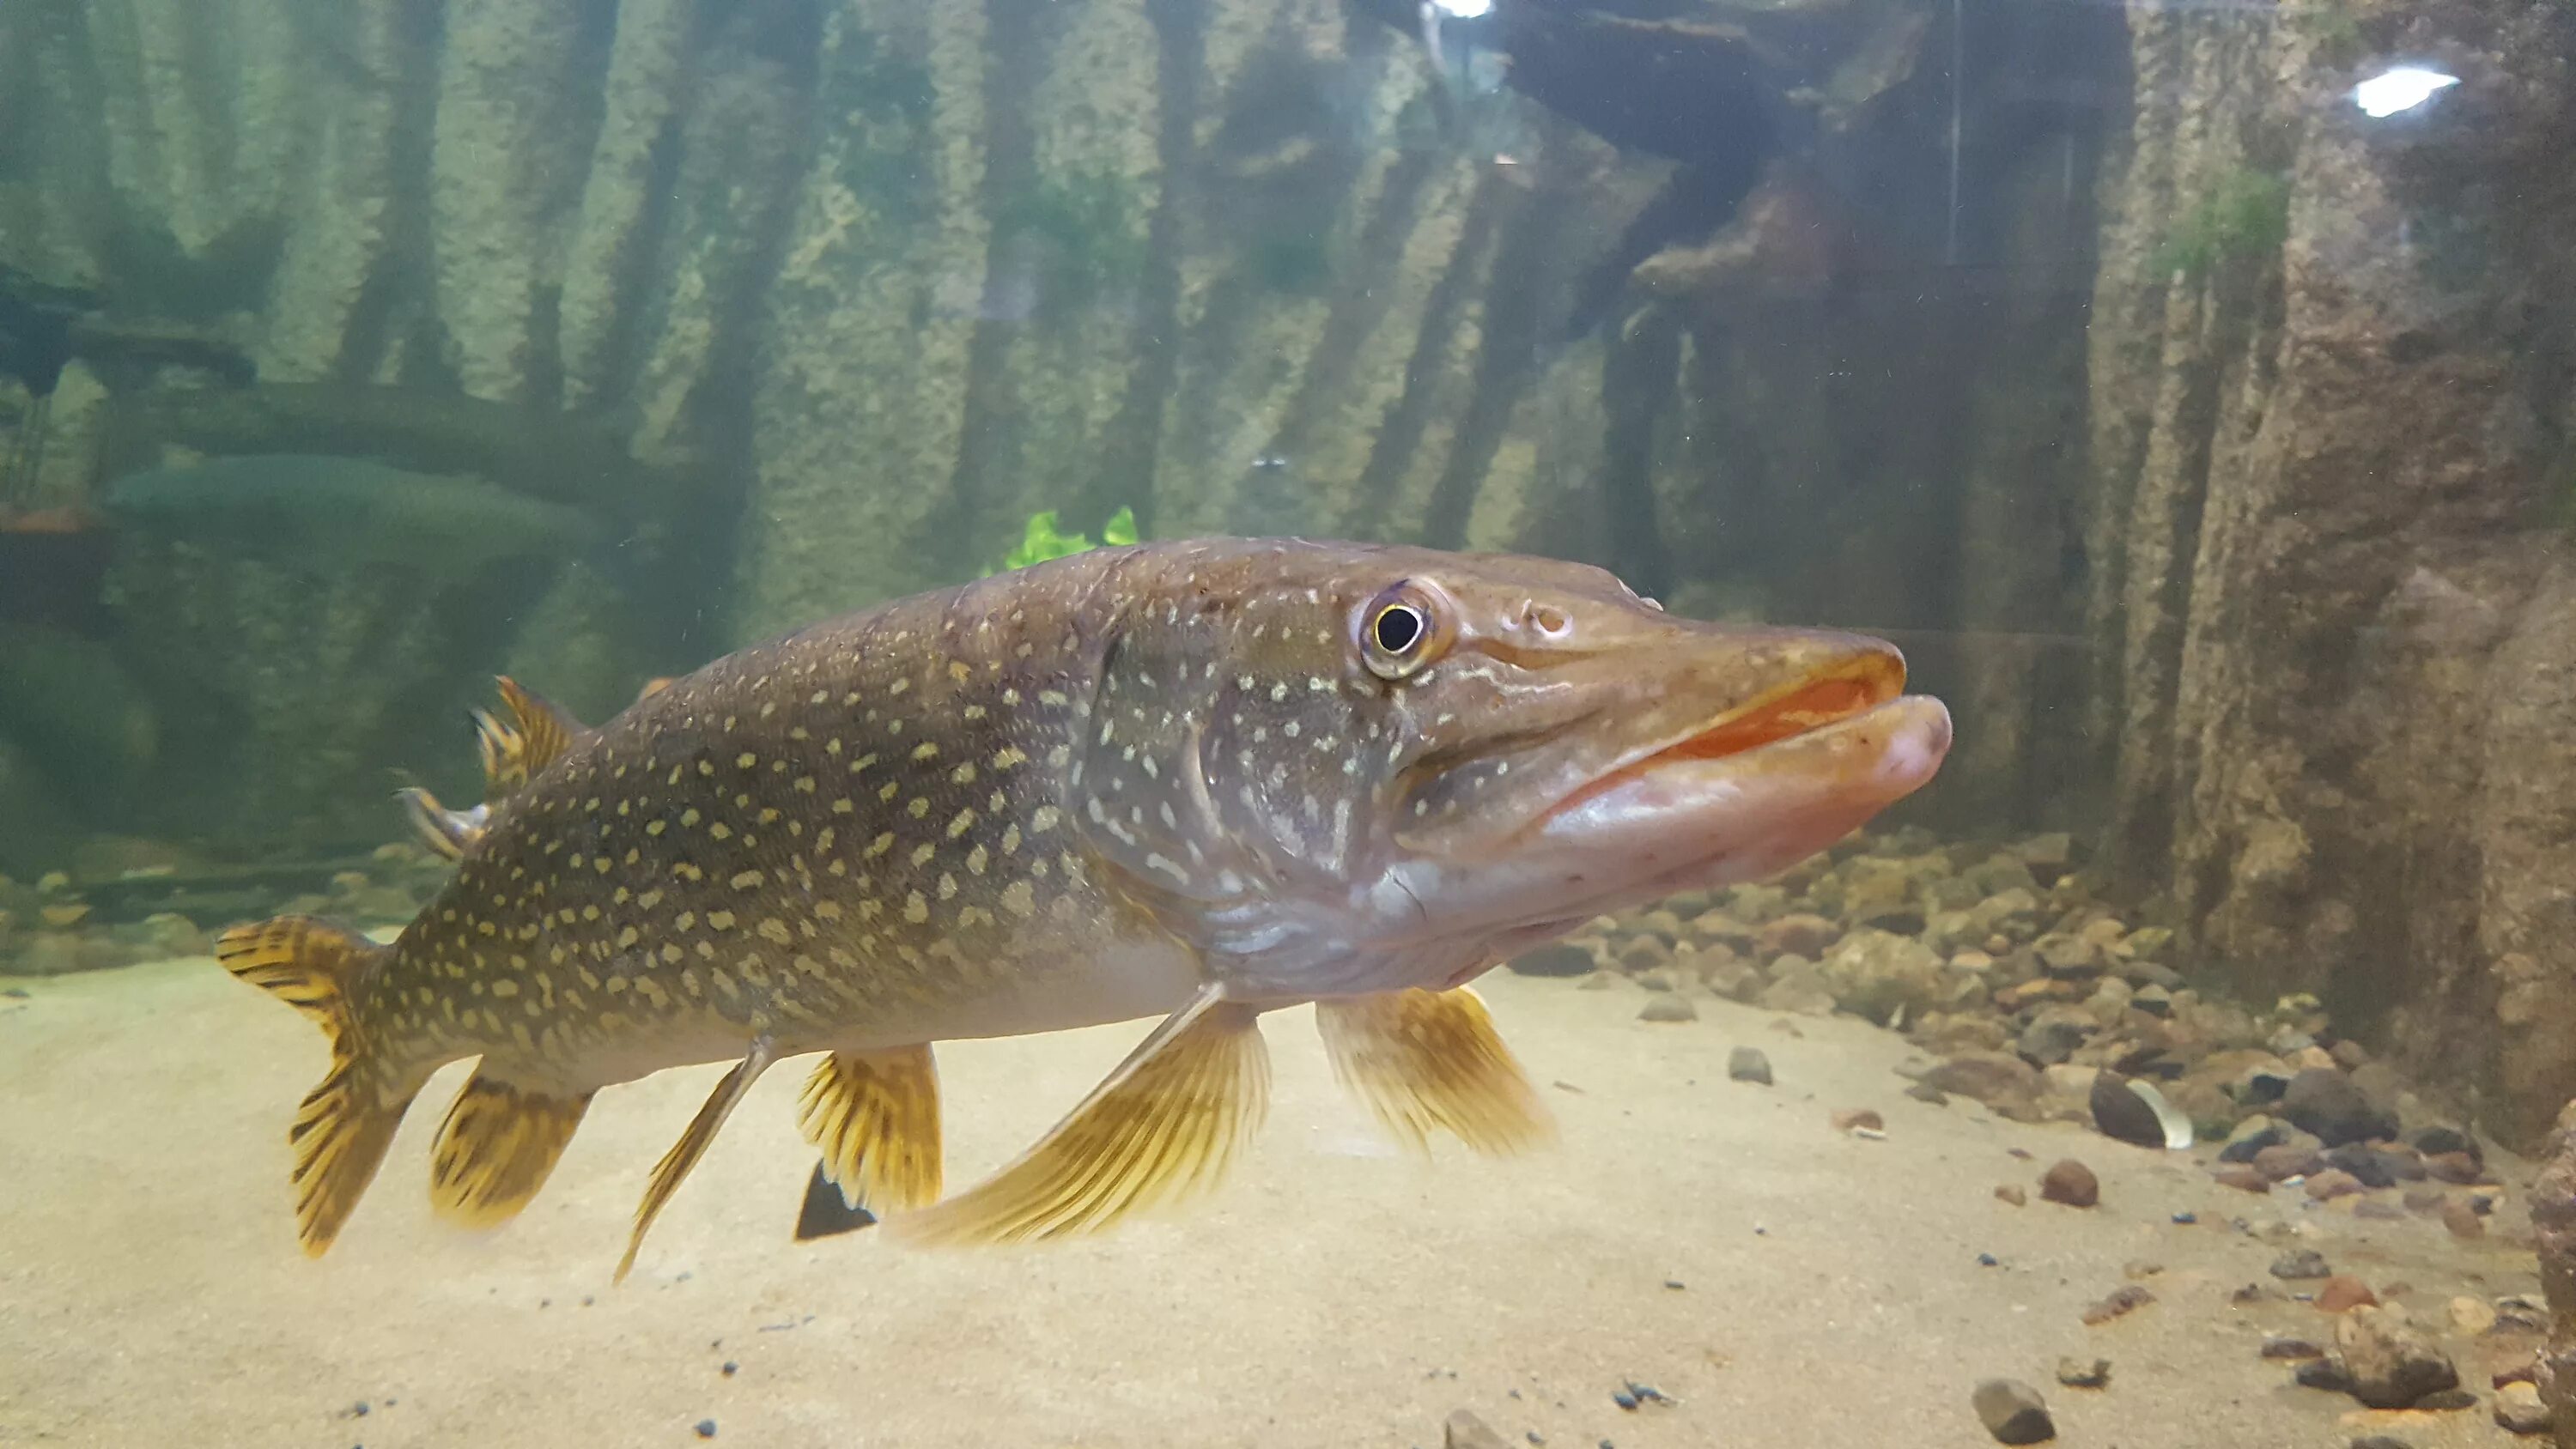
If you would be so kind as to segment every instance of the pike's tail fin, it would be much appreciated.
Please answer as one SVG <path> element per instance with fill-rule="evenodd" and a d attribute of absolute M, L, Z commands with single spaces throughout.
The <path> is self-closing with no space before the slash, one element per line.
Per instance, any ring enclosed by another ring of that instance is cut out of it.
<path fill-rule="evenodd" d="M 216 957 L 230 973 L 277 996 L 320 1025 L 329 1041 L 332 1063 L 322 1082 L 304 1098 L 288 1137 L 296 1155 L 291 1177 L 300 1242 L 309 1257 L 324 1254 L 367 1188 L 411 1099 L 411 1091 L 391 1099 L 355 1017 L 353 997 L 356 986 L 391 954 L 391 948 L 309 918 L 289 916 L 230 928 L 217 940 Z"/>

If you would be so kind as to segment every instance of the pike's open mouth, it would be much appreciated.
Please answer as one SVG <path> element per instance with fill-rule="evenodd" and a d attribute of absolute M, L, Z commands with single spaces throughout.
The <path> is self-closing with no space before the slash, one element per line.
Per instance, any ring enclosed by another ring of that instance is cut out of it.
<path fill-rule="evenodd" d="M 1656 771 L 1679 764 L 1739 757 L 1850 720 L 1891 703 L 1901 695 L 1906 671 L 1900 658 L 1876 653 L 1860 656 L 1835 670 L 1792 685 L 1729 712 L 1673 742 L 1644 750 L 1598 777 L 1560 802 L 1550 814 L 1564 814 L 1607 792 Z"/>

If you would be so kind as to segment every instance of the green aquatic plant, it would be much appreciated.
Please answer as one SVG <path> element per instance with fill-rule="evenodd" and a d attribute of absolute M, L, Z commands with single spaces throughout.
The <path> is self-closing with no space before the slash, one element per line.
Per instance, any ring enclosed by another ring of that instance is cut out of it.
<path fill-rule="evenodd" d="M 1098 547 L 1132 544 L 1138 540 L 1131 508 L 1123 506 L 1105 522 L 1098 542 L 1081 533 L 1061 533 L 1054 509 L 1033 514 L 1027 521 L 1021 542 L 1008 553 L 992 572 L 1003 572 L 1050 559 L 1072 555 Z"/>
<path fill-rule="evenodd" d="M 2175 222 L 2151 259 L 2156 272 L 2196 281 L 2226 261 L 2275 254 L 2286 241 L 2288 226 L 2288 186 L 2285 178 L 2239 166 L 2222 175 L 2212 189 Z"/>

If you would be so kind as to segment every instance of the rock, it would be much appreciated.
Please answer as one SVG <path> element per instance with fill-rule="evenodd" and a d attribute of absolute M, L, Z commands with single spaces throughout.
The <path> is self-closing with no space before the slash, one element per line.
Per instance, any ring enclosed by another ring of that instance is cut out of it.
<path fill-rule="evenodd" d="M 1662 939 L 1651 936 L 1635 936 L 1621 945 L 1617 953 L 1618 964 L 1632 975 L 1647 973 L 1668 965 L 1673 959 L 1673 948 Z"/>
<path fill-rule="evenodd" d="M 1640 988 L 1653 992 L 1671 992 L 1678 989 L 1678 982 L 1673 971 L 1667 967 L 1637 972 L 1633 978 Z"/>
<path fill-rule="evenodd" d="M 1843 936 L 1843 926 L 1827 918 L 1809 913 L 1792 913 L 1767 922 L 1752 932 L 1754 947 L 1765 956 L 1787 954 L 1819 959 Z"/>
<path fill-rule="evenodd" d="M 2456 1128 L 2437 1125 L 2420 1129 L 2408 1140 L 2421 1156 L 2428 1158 L 2450 1154 L 2461 1154 L 2476 1160 L 2482 1158 L 2482 1149 L 2474 1138 Z"/>
<path fill-rule="evenodd" d="M 2088 1325 L 2097 1325 L 2125 1315 L 2156 1300 L 2154 1295 L 2141 1285 L 2132 1283 L 2124 1285 L 2102 1299 L 2090 1305 L 2083 1311 L 2082 1320 Z"/>
<path fill-rule="evenodd" d="M 2014 1044 L 2020 1056 L 2042 1067 L 2062 1064 L 2083 1046 L 2096 1028 L 2090 1020 L 2070 1009 L 2042 1010 L 2024 1029 Z"/>
<path fill-rule="evenodd" d="M 1750 1046 L 1737 1046 L 1730 1052 L 1727 1062 L 1727 1072 L 1730 1079 L 1772 1086 L 1774 1080 L 1771 1066 L 1764 1051 Z"/>
<path fill-rule="evenodd" d="M 1507 1441 L 1476 1414 L 1462 1407 L 1453 1411 L 1444 1423 L 1444 1449 L 1508 1449 Z"/>
<path fill-rule="evenodd" d="M 1639 1013 L 1639 1019 L 1647 1022 L 1670 1023 L 1694 1021 L 1700 1017 L 1697 1008 L 1687 996 L 1667 992 L 1650 998 Z"/>
<path fill-rule="evenodd" d="M 1948 1096 L 1938 1089 L 1922 1082 L 1916 1082 L 1908 1087 L 1904 1094 L 1908 1098 L 1936 1106 L 1947 1106 Z"/>
<path fill-rule="evenodd" d="M 2321 1171 L 2324 1166 L 2322 1156 L 2313 1149 L 2290 1144 L 2263 1149 L 2255 1155 L 2252 1165 L 2271 1181 L 2279 1182 Z"/>
<path fill-rule="evenodd" d="M 2265 1115 L 2257 1114 L 2242 1120 L 2231 1134 L 2220 1154 L 2221 1162 L 2252 1164 L 2265 1148 L 2287 1145 L 2286 1130 Z"/>
<path fill-rule="evenodd" d="M 2213 1172 L 2213 1180 L 2223 1185 L 2254 1193 L 2269 1193 L 2271 1181 L 2258 1170 L 2246 1164 L 2223 1164 Z"/>
<path fill-rule="evenodd" d="M 2394 1117 L 2373 1103 L 2351 1076 L 2329 1067 L 2311 1067 L 2296 1074 L 2285 1091 L 2277 1114 L 2320 1139 L 2327 1147 L 2398 1135 Z"/>
<path fill-rule="evenodd" d="M 1706 946 L 1723 946 L 1740 954 L 1757 951 L 1764 956 L 1780 954 L 1780 949 L 1764 946 L 1765 937 L 1757 929 L 1725 911 L 1711 910 L 1695 915 L 1687 929 L 1691 937 Z M 1797 953 L 1810 956 L 1821 955 L 1821 948 Z M 1833 936 L 1839 936 L 1839 927 L 1827 922 Z"/>
<path fill-rule="evenodd" d="M 2544 1304 L 2524 1295 L 2502 1295 L 2494 1301 L 2499 1332 L 2545 1333 L 2550 1329 L 2550 1311 Z M 2551 1280 L 2544 1276 L 2544 1286 Z"/>
<path fill-rule="evenodd" d="M 1785 956 L 1774 963 L 1771 983 L 1762 990 L 1757 1000 L 1764 1009 L 1810 1015 L 1829 1015 L 1836 1007 L 1836 997 L 1817 963 L 1801 957 Z"/>
<path fill-rule="evenodd" d="M 2535 1435 L 2548 1432 L 2551 1426 L 2549 1413 L 2536 1386 L 2528 1381 L 2514 1381 L 2501 1386 L 2496 1393 L 2493 1412 L 2495 1420 L 2500 1426 L 2517 1435 Z"/>
<path fill-rule="evenodd" d="M 2418 1399 L 2413 1407 L 2419 1411 L 2457 1411 L 2475 1408 L 2479 1401 L 2474 1392 L 2463 1387 L 2432 1391 Z"/>
<path fill-rule="evenodd" d="M 2092 1171 L 2074 1159 L 2062 1159 L 2047 1169 L 2040 1180 L 2042 1199 L 2078 1208 L 2087 1208 L 2097 1205 L 2099 1198 L 2099 1183 Z"/>
<path fill-rule="evenodd" d="M 1910 1016 L 1947 1003 L 1945 990 L 1946 963 L 1941 956 L 1916 938 L 1864 927 L 1842 938 L 1823 959 L 1821 969 L 1826 984 L 1839 1006 L 1883 1024 L 1901 1010 Z"/>
<path fill-rule="evenodd" d="M 1607 990 L 1614 988 L 1620 979 L 1617 973 L 1605 970 L 1595 970 L 1582 977 L 1578 983 L 1577 989 L 1586 991 Z"/>
<path fill-rule="evenodd" d="M 2081 1360 L 2071 1357 L 2060 1357 L 2055 1374 L 2060 1385 L 2077 1388 L 2096 1389 L 2106 1386 L 2110 1376 L 2110 1362 L 2106 1359 Z"/>
<path fill-rule="evenodd" d="M 2456 1367 L 2438 1345 L 2393 1309 L 2365 1305 L 2351 1309 L 2336 1324 L 2336 1344 L 2351 1382 L 2350 1393 L 2367 1407 L 2386 1409 L 2408 1408 L 2429 1394 L 2459 1386 Z"/>
<path fill-rule="evenodd" d="M 2459 1185 L 2479 1183 L 2485 1173 L 2480 1160 L 2467 1154 L 2448 1153 L 2422 1159 L 2427 1175 L 2438 1180 Z"/>
<path fill-rule="evenodd" d="M 2027 1201 L 2026 1191 L 2017 1184 L 2004 1184 L 1996 1187 L 1993 1194 L 1995 1198 L 2015 1207 L 2025 1206 Z"/>
<path fill-rule="evenodd" d="M 2498 1316 L 2494 1308 L 2483 1300 L 2474 1297 L 2458 1296 L 2449 1301 L 2448 1310 L 2452 1324 L 2463 1335 L 2474 1337 L 2488 1332 L 2497 1326 Z"/>
<path fill-rule="evenodd" d="M 1832 1113 L 1831 1122 L 1834 1130 L 1847 1132 L 1856 1129 L 1884 1131 L 1884 1123 L 1880 1113 L 1872 1109 L 1839 1109 Z"/>
<path fill-rule="evenodd" d="M 2294 1374 L 2294 1380 L 2301 1386 L 2339 1393 L 2349 1392 L 2352 1382 L 2349 1372 L 2343 1364 L 2333 1358 L 2319 1358 L 2301 1363 Z"/>
<path fill-rule="evenodd" d="M 2339 1169 L 2329 1168 L 2306 1179 L 2305 1188 L 2307 1195 L 2314 1199 L 2323 1201 L 2364 1191 L 2363 1185 L 2350 1174 Z"/>
<path fill-rule="evenodd" d="M 2484 1237 L 2485 1230 L 2482 1218 L 2464 1199 L 2448 1199 L 2441 1209 L 2442 1222 L 2452 1235 L 2463 1240 L 2472 1240 Z"/>
<path fill-rule="evenodd" d="M 2337 1274 L 2327 1277 L 2314 1297 L 2314 1304 L 2319 1310 L 2330 1313 L 2344 1313 L 2359 1307 L 2376 1305 L 2379 1301 L 2371 1289 L 2359 1279 L 2350 1275 Z"/>
<path fill-rule="evenodd" d="M 2034 943 L 2042 969 L 2049 977 L 2060 980 L 2088 980 L 2102 972 L 2108 964 L 2108 957 L 2101 947 L 2078 937 L 2047 934 Z"/>
<path fill-rule="evenodd" d="M 2166 1141 L 2164 1124 L 2150 1105 L 2129 1087 L 2129 1079 L 2105 1069 L 2096 1076 L 2088 1096 L 2088 1104 L 2097 1129 L 2115 1139 L 2154 1149 L 2163 1149 Z"/>
<path fill-rule="evenodd" d="M 1981 1422 L 1996 1441 L 2008 1445 L 2029 1445 L 2054 1439 L 2054 1423 L 2038 1391 L 2019 1381 L 1999 1378 L 1980 1382 L 1972 1393 L 1972 1405 Z"/>
<path fill-rule="evenodd" d="M 2096 1080 L 2103 1072 L 2102 1068 L 2059 1062 L 2042 1068 L 2042 1078 L 2048 1092 L 2057 1096 L 2073 1098 L 2088 1098 Z"/>
<path fill-rule="evenodd" d="M 1595 969 L 1595 960 L 1589 951 L 1569 941 L 1557 941 L 1536 948 L 1513 958 L 1507 963 L 1510 970 L 1519 975 L 1543 977 L 1572 977 L 1585 975 Z"/>
<path fill-rule="evenodd" d="M 2302 1248 L 2285 1253 L 2272 1263 L 2269 1270 L 2272 1276 L 2286 1280 L 2322 1279 L 2328 1277 L 2332 1271 L 2322 1254 L 2315 1250 Z"/>
<path fill-rule="evenodd" d="M 2264 1359 L 2283 1360 L 2304 1360 L 2321 1358 L 2325 1351 L 2312 1341 L 2295 1337 L 2274 1336 L 2265 1338 L 2258 1355 Z"/>
<path fill-rule="evenodd" d="M 2410 1150 L 2384 1148 L 2361 1144 L 2347 1144 L 2327 1151 L 2323 1156 L 2328 1166 L 2344 1171 L 2368 1188 L 2387 1188 L 2401 1181 L 2421 1181 L 2427 1174 L 2421 1160 Z"/>
<path fill-rule="evenodd" d="M 2015 1056 L 1998 1052 L 1962 1053 L 1938 1065 L 1921 1079 L 1926 1084 L 1947 1093 L 1971 1097 L 2001 1112 L 2010 1107 L 2026 1112 L 2032 1109 L 2039 1093 L 2039 1072 Z"/>

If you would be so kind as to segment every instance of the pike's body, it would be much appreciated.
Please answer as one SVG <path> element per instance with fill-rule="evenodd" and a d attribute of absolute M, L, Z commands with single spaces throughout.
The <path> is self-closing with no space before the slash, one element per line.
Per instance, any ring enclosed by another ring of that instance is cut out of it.
<path fill-rule="evenodd" d="M 226 966 L 312 1013 L 333 1037 L 334 1067 L 297 1120 L 299 1218 L 308 1252 L 328 1247 L 422 1081 L 448 1061 L 480 1059 L 435 1148 L 434 1197 L 452 1217 L 491 1222 L 512 1215 L 540 1186 L 596 1089 L 675 1065 L 737 1063 L 652 1179 L 635 1241 L 758 1073 L 784 1056 L 828 1052 L 805 1089 L 804 1124 L 834 1182 L 915 1239 L 977 1241 L 1079 1232 L 1214 1176 L 1259 1116 L 1267 1065 L 1253 1021 L 1262 1010 L 1315 1000 L 1340 1074 L 1405 1138 L 1439 1126 L 1493 1152 L 1543 1139 L 1546 1118 L 1464 981 L 1596 913 L 1691 885 L 1770 874 L 1824 845 L 1930 776 L 1949 738 L 1938 704 L 1896 697 L 1903 665 L 1879 643 L 1819 632 L 1723 629 L 1668 619 L 1598 571 L 1549 561 L 1322 544 L 1213 540 L 1097 550 L 809 628 L 657 687 L 595 731 L 505 684 L 513 719 L 484 721 L 490 800 L 470 816 L 415 798 L 415 818 L 460 863 L 450 885 L 388 949 L 294 917 L 226 933 Z M 941 1203 L 933 1041 L 1059 1030 L 1146 1016 L 1164 1024 L 1046 1140 L 981 1188 Z"/>

